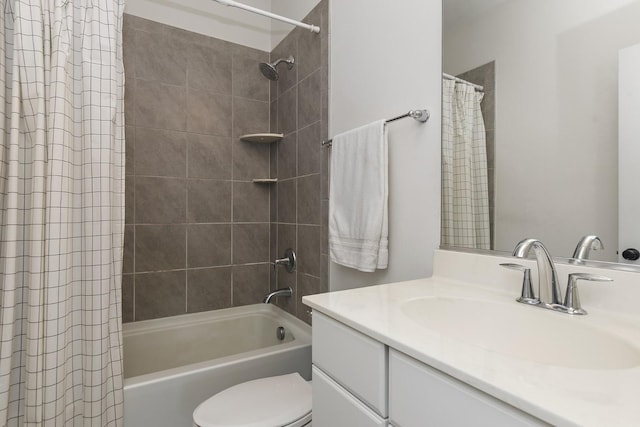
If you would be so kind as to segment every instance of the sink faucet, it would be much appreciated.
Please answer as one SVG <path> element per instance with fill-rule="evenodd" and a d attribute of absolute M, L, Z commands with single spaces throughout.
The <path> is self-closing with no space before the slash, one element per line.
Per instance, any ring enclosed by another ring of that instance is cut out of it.
<path fill-rule="evenodd" d="M 576 260 L 585 260 L 589 258 L 589 254 L 591 250 L 604 249 L 604 245 L 599 237 L 595 235 L 586 235 L 579 241 L 574 251 L 572 258 Z"/>
<path fill-rule="evenodd" d="M 267 304 L 270 303 L 273 298 L 278 297 L 290 297 L 293 295 L 293 291 L 291 287 L 286 287 L 288 288 L 284 288 L 278 289 L 266 295 L 263 300 L 263 303 Z"/>
<path fill-rule="evenodd" d="M 537 239 L 528 238 L 521 241 L 517 244 L 513 252 L 513 257 L 526 258 L 532 248 L 536 257 L 538 272 L 538 298 L 531 289 L 530 270 L 527 266 L 509 263 L 499 264 L 503 267 L 524 272 L 521 297 L 517 301 L 538 307 L 575 315 L 583 315 L 588 313 L 581 307 L 577 285 L 578 280 L 583 280 L 601 282 L 609 282 L 613 280 L 607 277 L 584 273 L 575 273 L 569 274 L 566 295 L 563 301 L 554 264 L 546 247 Z M 597 240 L 601 244 L 600 240 L 596 236 L 586 236 L 582 240 L 588 245 Z M 588 239 L 592 237 L 596 239 Z"/>
<path fill-rule="evenodd" d="M 551 257 L 548 251 L 540 240 L 529 238 L 521 241 L 517 244 L 512 255 L 521 258 L 526 258 L 532 248 L 536 257 L 538 273 L 538 296 L 542 304 L 560 305 L 563 303 L 562 296 L 558 281 L 556 270 Z"/>

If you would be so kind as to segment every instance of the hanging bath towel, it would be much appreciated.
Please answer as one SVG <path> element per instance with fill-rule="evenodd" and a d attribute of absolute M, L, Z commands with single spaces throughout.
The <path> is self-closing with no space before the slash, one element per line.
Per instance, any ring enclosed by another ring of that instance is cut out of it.
<path fill-rule="evenodd" d="M 388 145 L 384 119 L 338 135 L 333 138 L 330 180 L 329 241 L 330 260 L 338 264 L 365 272 L 372 272 L 378 269 L 386 269 L 388 262 Z"/>

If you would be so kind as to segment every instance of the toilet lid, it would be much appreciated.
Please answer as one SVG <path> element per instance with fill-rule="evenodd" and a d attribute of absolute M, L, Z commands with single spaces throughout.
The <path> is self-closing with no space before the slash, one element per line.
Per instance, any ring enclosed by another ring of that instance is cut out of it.
<path fill-rule="evenodd" d="M 298 373 L 260 379 L 243 383 L 229 388 L 213 396 L 199 405 L 193 413 L 193 420 L 200 427 L 272 427 L 288 425 L 310 413 L 312 408 L 311 387 Z"/>

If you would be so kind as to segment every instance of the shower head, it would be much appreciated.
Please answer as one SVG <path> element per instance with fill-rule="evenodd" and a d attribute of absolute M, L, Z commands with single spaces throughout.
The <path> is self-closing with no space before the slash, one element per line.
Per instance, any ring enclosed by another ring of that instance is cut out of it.
<path fill-rule="evenodd" d="M 260 63 L 259 68 L 262 74 L 268 79 L 273 81 L 278 80 L 279 76 L 276 68 L 280 63 L 285 62 L 287 65 L 287 67 L 290 71 L 293 67 L 295 62 L 293 56 L 289 56 L 288 58 L 283 58 L 279 59 L 272 63 Z"/>

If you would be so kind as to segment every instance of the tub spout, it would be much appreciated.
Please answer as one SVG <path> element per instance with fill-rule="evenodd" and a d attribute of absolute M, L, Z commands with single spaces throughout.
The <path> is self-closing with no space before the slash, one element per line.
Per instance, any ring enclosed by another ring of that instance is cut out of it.
<path fill-rule="evenodd" d="M 276 297 L 292 297 L 293 293 L 293 291 L 291 287 L 286 287 L 288 288 L 284 288 L 278 289 L 266 295 L 263 300 L 263 303 L 270 303 L 273 298 Z"/>

